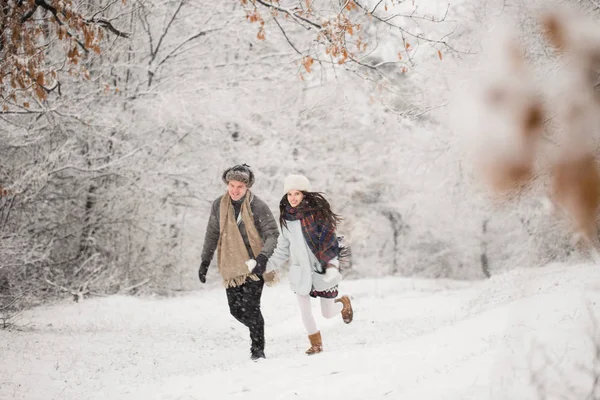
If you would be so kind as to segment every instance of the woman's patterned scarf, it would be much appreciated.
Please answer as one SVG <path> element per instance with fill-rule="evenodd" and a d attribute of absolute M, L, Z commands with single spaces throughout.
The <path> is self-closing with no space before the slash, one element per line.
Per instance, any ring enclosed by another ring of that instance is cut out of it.
<path fill-rule="evenodd" d="M 289 205 L 286 206 L 283 217 L 287 221 L 291 221 L 300 220 L 302 229 L 303 235 L 309 247 L 321 264 L 323 272 L 328 262 L 339 255 L 339 246 L 334 227 L 327 221 L 322 219 L 316 220 L 314 211 L 310 210 L 302 203 L 298 207 L 294 208 Z"/>

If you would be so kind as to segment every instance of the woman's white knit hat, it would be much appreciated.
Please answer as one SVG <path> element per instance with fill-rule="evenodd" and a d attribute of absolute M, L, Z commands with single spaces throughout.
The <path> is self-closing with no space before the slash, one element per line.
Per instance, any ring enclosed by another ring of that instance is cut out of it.
<path fill-rule="evenodd" d="M 286 177 L 284 183 L 284 194 L 287 194 L 291 190 L 296 190 L 309 192 L 312 190 L 310 182 L 304 175 L 291 174 Z"/>

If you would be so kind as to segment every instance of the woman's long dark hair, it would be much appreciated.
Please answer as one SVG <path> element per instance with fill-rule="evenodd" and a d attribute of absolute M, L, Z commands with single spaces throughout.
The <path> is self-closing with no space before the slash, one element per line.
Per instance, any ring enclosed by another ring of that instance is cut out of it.
<path fill-rule="evenodd" d="M 308 211 L 313 212 L 316 220 L 324 220 L 332 226 L 334 230 L 337 228 L 337 224 L 342 221 L 342 217 L 333 212 L 329 203 L 320 192 L 310 192 L 302 191 L 304 197 L 298 208 L 305 212 Z M 280 226 L 287 227 L 286 221 L 284 218 L 286 208 L 291 206 L 287 198 L 287 192 L 281 200 L 279 205 L 280 211 L 280 219 L 279 217 Z"/>

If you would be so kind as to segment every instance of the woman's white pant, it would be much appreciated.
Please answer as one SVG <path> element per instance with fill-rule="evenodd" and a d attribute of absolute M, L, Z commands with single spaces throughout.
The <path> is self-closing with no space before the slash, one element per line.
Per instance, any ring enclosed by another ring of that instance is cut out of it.
<path fill-rule="evenodd" d="M 311 302 L 311 297 L 308 295 L 297 295 L 298 302 L 303 322 L 308 335 L 312 335 L 318 331 L 312 311 Z M 339 314 L 344 306 L 340 303 L 335 303 L 334 299 L 324 298 L 320 298 L 321 312 L 324 318 L 331 318 Z"/>

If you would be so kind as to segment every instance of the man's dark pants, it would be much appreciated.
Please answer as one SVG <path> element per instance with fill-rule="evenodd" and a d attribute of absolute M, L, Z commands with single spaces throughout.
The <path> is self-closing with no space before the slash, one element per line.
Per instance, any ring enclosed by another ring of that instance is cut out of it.
<path fill-rule="evenodd" d="M 260 305 L 262 292 L 264 285 L 264 281 L 261 276 L 260 281 L 255 281 L 248 278 L 246 282 L 240 286 L 236 287 L 227 288 L 226 292 L 231 315 L 243 324 L 249 328 L 251 341 L 252 345 L 251 352 L 264 351 L 265 346 L 264 329 L 264 320 L 261 312 Z"/>

